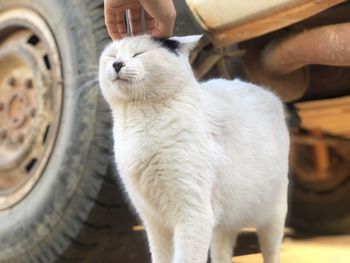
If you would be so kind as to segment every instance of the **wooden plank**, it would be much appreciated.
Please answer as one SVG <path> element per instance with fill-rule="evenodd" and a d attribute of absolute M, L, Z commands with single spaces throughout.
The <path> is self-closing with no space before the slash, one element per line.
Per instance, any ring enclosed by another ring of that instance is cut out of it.
<path fill-rule="evenodd" d="M 307 102 L 296 103 L 295 106 L 301 119 L 301 127 L 302 127 L 308 130 L 321 130 L 327 133 L 348 137 L 350 137 L 350 96 L 347 96 L 339 98 L 322 100 Z"/>

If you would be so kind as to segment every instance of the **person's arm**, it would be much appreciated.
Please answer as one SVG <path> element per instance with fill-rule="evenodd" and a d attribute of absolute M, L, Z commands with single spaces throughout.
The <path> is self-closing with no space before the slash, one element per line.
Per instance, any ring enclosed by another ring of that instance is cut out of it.
<path fill-rule="evenodd" d="M 105 20 L 108 32 L 112 39 L 114 40 L 122 38 L 128 35 L 127 28 L 125 21 L 125 13 L 129 10 L 128 16 L 130 25 L 131 35 L 135 35 L 142 34 L 141 10 L 144 9 L 146 13 L 146 28 L 148 33 L 156 37 L 167 37 L 171 36 L 175 21 L 176 13 L 172 0 L 105 0 L 104 3 Z"/>

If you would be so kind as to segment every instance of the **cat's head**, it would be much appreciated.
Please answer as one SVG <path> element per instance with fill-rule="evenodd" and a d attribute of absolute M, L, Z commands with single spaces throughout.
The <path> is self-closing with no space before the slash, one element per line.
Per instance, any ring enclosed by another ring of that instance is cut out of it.
<path fill-rule="evenodd" d="M 99 69 L 99 79 L 102 92 L 105 98 L 110 104 L 117 101 L 144 100 L 165 98 L 173 94 L 184 85 L 189 78 L 193 78 L 192 72 L 188 60 L 188 56 L 191 49 L 198 43 L 200 36 L 173 37 L 166 39 L 157 39 L 147 35 L 131 37 L 116 41 L 107 46 L 101 55 Z"/>

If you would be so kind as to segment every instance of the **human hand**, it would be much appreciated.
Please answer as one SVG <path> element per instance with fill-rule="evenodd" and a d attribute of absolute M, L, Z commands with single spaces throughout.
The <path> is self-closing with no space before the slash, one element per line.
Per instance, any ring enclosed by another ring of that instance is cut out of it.
<path fill-rule="evenodd" d="M 141 10 L 144 9 L 146 13 L 146 32 L 156 37 L 167 37 L 171 36 L 175 21 L 176 13 L 172 0 L 104 0 L 104 5 L 105 21 L 107 28 L 109 34 L 113 40 L 120 39 L 129 35 L 125 21 L 126 12 L 128 12 L 128 16 L 131 34 L 132 36 L 134 35 L 143 34 L 142 27 Z"/>

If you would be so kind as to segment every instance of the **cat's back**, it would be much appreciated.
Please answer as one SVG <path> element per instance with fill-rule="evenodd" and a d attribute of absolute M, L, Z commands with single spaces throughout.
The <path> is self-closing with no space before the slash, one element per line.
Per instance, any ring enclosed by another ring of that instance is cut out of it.
<path fill-rule="evenodd" d="M 250 109 L 269 110 L 275 110 L 280 109 L 279 112 L 283 115 L 283 106 L 280 100 L 274 93 L 256 85 L 248 82 L 242 81 L 238 79 L 233 80 L 217 79 L 213 79 L 206 82 L 201 83 L 201 87 L 215 97 L 233 106 L 237 106 L 245 108 L 245 106 L 249 106 Z"/>
<path fill-rule="evenodd" d="M 288 137 L 284 108 L 283 104 L 279 98 L 272 92 L 254 84 L 236 79 L 231 81 L 222 79 L 215 79 L 202 83 L 201 86 L 208 98 L 210 107 L 206 107 L 207 114 L 210 115 L 212 120 L 219 119 L 223 122 L 227 123 L 226 129 L 234 133 L 241 133 L 242 138 L 251 139 L 254 137 L 262 138 L 263 137 L 267 138 L 277 133 L 281 139 Z M 283 129 L 283 134 L 279 133 Z"/>
<path fill-rule="evenodd" d="M 224 136 L 230 140 L 232 136 L 236 136 L 237 141 L 248 140 L 255 147 L 253 141 L 259 142 L 262 138 L 267 142 L 270 138 L 272 141 L 277 140 L 288 146 L 289 137 L 285 118 L 284 107 L 281 101 L 274 93 L 256 85 L 236 79 L 231 81 L 222 79 L 214 79 L 200 84 L 206 95 L 206 101 L 208 106 L 204 107 L 211 123 L 225 123 L 221 128 L 226 131 Z"/>

